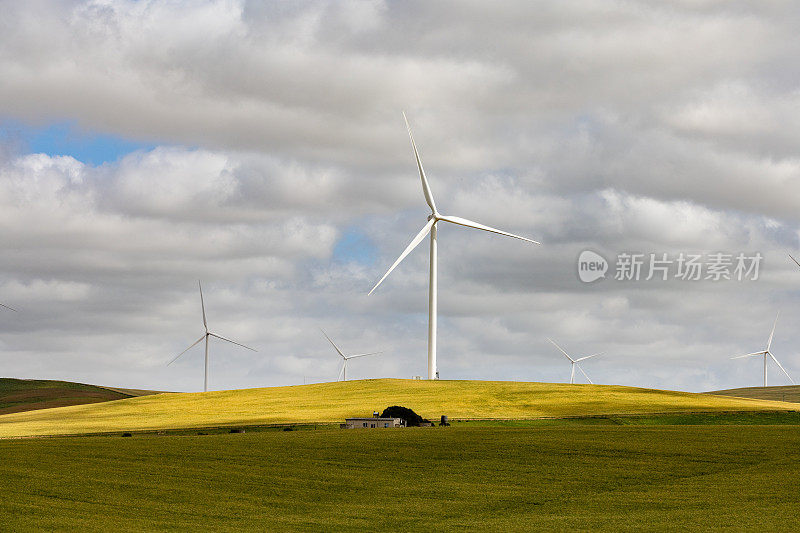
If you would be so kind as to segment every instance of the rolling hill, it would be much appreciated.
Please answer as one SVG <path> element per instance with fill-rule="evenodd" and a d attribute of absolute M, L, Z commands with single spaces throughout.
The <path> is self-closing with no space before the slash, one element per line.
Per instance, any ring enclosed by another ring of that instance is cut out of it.
<path fill-rule="evenodd" d="M 729 389 L 710 392 L 709 394 L 745 398 L 791 402 L 800 402 L 800 385 L 792 385 L 788 386 L 749 387 L 742 388 Z"/>
<path fill-rule="evenodd" d="M 157 394 L 109 402 L 17 413 L 0 416 L 0 437 L 75 434 L 249 425 L 321 423 L 337 423 L 350 416 L 369 416 L 372 412 L 395 404 L 409 407 L 426 417 L 433 419 L 445 414 L 454 419 L 524 419 L 574 417 L 615 414 L 634 415 L 662 413 L 771 411 L 800 410 L 800 404 L 618 386 L 478 381 L 431 381 L 388 379 L 379 379 L 294 386 L 196 393 Z"/>
<path fill-rule="evenodd" d="M 113 389 L 79 383 L 50 380 L 30 380 L 7 378 L 0 378 L 0 415 L 34 410 L 103 402 L 139 396 L 150 391 L 138 391 L 123 389 Z"/>

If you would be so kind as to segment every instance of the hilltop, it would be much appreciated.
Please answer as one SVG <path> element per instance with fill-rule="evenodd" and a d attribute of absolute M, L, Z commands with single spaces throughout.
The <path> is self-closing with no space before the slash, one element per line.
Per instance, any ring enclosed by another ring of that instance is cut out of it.
<path fill-rule="evenodd" d="M 800 410 L 800 404 L 727 397 L 723 396 L 606 385 L 576 385 L 522 382 L 466 381 L 431 381 L 388 379 L 369 380 L 199 393 L 176 393 L 151 395 L 108 402 L 34 411 L 0 416 L 0 437 L 75 434 L 249 425 L 336 423 L 349 416 L 364 416 L 391 405 L 403 405 L 430 419 L 435 419 L 444 413 L 454 419 L 497 419 L 516 420 L 621 414 L 638 415 L 659 413 L 738 412 Z"/>

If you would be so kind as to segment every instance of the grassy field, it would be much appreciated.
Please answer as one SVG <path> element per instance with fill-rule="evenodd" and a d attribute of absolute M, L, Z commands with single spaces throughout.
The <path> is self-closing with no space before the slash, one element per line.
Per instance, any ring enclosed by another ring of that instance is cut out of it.
<path fill-rule="evenodd" d="M 704 425 L 795 425 L 800 426 L 800 411 L 781 412 L 777 411 L 754 411 L 750 412 L 688 413 L 657 414 L 647 415 L 610 415 L 546 419 L 514 420 L 462 420 L 454 421 L 450 424 L 455 427 L 512 427 L 516 428 L 529 427 L 537 428 L 551 426 L 565 427 L 570 426 L 604 425 L 611 426 Z"/>
<path fill-rule="evenodd" d="M 7 378 L 0 378 L 0 415 L 4 414 L 51 408 L 109 401 L 127 398 L 137 395 L 123 390 L 113 390 L 96 386 L 70 382 L 47 380 L 26 380 Z"/>
<path fill-rule="evenodd" d="M 777 401 L 794 402 L 800 402 L 800 385 L 791 385 L 789 386 L 749 387 L 743 388 L 729 389 L 711 392 L 711 394 L 747 398 Z"/>
<path fill-rule="evenodd" d="M 382 379 L 295 386 L 200 393 L 161 394 L 90 405 L 85 405 L 0 416 L 0 437 L 73 434 L 223 426 L 301 423 L 337 423 L 351 416 L 365 416 L 395 404 L 410 407 L 423 416 L 434 419 L 445 413 L 452 418 L 487 419 L 531 419 L 545 417 L 576 417 L 590 415 L 704 412 L 799 410 L 800 405 L 711 395 L 602 385 L 574 385 L 520 382 L 457 381 L 429 381 Z"/>
<path fill-rule="evenodd" d="M 79 531 L 114 530 L 259 531 L 324 530 L 356 531 L 473 530 L 514 531 L 548 530 L 663 531 L 795 531 L 800 513 L 800 426 L 638 426 L 568 425 L 533 427 L 469 427 L 464 423 L 458 427 L 386 430 L 330 430 L 184 436 L 85 437 L 0 441 L 0 477 L 3 481 L 3 496 L 0 500 L 0 529 Z"/>

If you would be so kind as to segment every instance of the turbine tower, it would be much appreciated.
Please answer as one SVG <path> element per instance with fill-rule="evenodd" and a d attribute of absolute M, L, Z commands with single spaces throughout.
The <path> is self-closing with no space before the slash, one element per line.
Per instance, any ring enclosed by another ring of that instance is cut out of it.
<path fill-rule="evenodd" d="M 574 384 L 575 371 L 576 367 L 577 367 L 587 380 L 590 384 L 594 384 L 588 376 L 578 364 L 581 361 L 600 355 L 600 353 L 594 354 L 576 359 L 574 359 L 563 349 L 557 344 L 552 339 L 548 338 L 548 341 L 554 345 L 558 350 L 562 352 L 567 359 L 571 362 L 571 371 L 570 384 Z"/>
<path fill-rule="evenodd" d="M 438 379 L 437 358 L 437 273 L 438 266 L 437 243 L 437 224 L 441 221 L 499 234 L 536 244 L 541 244 L 536 241 L 474 222 L 460 217 L 442 215 L 438 211 L 415 144 L 410 126 L 404 112 L 403 114 L 421 179 L 423 194 L 431 212 L 425 225 L 383 276 L 369 292 L 371 295 L 383 281 L 408 254 L 430 233 L 429 270 L 429 311 L 428 334 L 428 380 Z"/>
<path fill-rule="evenodd" d="M 764 358 L 764 377 L 763 386 L 767 388 L 767 372 L 768 362 L 770 358 L 774 361 L 787 377 L 788 377 L 792 384 L 796 384 L 791 377 L 771 352 L 771 346 L 779 314 L 778 312 L 765 350 L 737 356 L 730 358 L 733 359 L 763 356 Z"/>
<path fill-rule="evenodd" d="M 214 337 L 219 339 L 242 347 L 252 351 L 257 352 L 254 348 L 239 343 L 209 331 L 205 311 L 202 291 L 202 287 L 198 279 L 198 284 L 200 291 L 201 304 L 202 314 L 205 331 L 204 335 L 170 361 L 167 366 L 169 366 L 185 353 L 205 339 L 205 359 L 204 382 L 204 392 L 208 391 L 209 354 L 209 337 Z"/>
<path fill-rule="evenodd" d="M 342 367 L 339 373 L 337 380 L 346 381 L 346 369 L 348 360 L 350 359 L 367 356 L 377 355 L 383 352 L 374 352 L 361 354 L 351 355 L 345 355 L 323 330 L 321 330 L 323 334 L 342 358 Z"/>

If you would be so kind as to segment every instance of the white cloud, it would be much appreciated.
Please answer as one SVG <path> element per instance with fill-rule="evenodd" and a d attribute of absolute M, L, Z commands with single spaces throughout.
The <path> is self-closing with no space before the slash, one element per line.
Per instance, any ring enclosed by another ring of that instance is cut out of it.
<path fill-rule="evenodd" d="M 418 230 L 427 216 L 400 111 L 408 111 L 437 202 L 447 212 L 543 240 L 542 248 L 451 225 L 440 230 L 440 368 L 444 377 L 564 380 L 569 369 L 543 338 L 552 336 L 577 353 L 605 352 L 587 371 L 596 381 L 697 389 L 757 383 L 757 375 L 725 358 L 762 338 L 778 306 L 785 310 L 775 340 L 790 371 L 800 371 L 800 359 L 793 352 L 797 272 L 784 253 L 800 247 L 800 182 L 796 31 L 790 2 L 517 2 L 497 7 L 478 2 L 416 3 L 312 2 L 280 6 L 240 1 L 176 2 L 91 1 L 9 3 L 0 22 L 0 115 L 36 124 L 75 119 L 81 128 L 159 145 L 96 168 L 64 155 L 26 154 L 11 144 L 0 147 L 0 298 L 21 311 L 3 315 L 0 361 L 8 374 L 167 389 L 196 389 L 202 376 L 196 353 L 168 368 L 163 364 L 200 334 L 196 278 L 204 279 L 209 318 L 220 332 L 260 348 L 257 355 L 220 344 L 212 346 L 212 385 L 221 388 L 333 379 L 338 361 L 316 328 L 324 325 L 343 345 L 387 352 L 348 369 L 352 377 L 421 375 L 425 367 L 427 248 L 420 245 L 372 297 L 365 294 Z M 757 283 L 580 283 L 574 271 L 577 254 L 587 248 L 601 252 L 762 251 L 764 276 Z M 336 256 L 336 244 L 356 228 L 373 249 L 362 257 Z"/>

